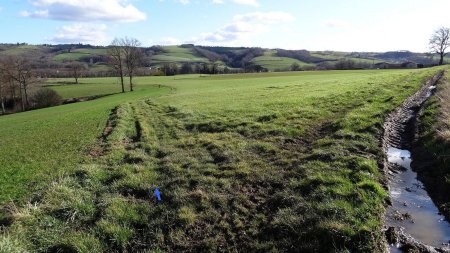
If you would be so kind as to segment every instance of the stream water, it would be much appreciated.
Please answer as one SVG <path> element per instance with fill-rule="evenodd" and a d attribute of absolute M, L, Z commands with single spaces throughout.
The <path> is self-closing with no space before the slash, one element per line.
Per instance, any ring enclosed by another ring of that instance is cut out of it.
<path fill-rule="evenodd" d="M 450 224 L 446 221 L 444 216 L 440 214 L 438 209 L 429 196 L 421 182 L 417 180 L 417 174 L 411 168 L 412 159 L 411 154 L 408 150 L 403 150 L 391 147 L 387 150 L 388 159 L 389 163 L 395 164 L 403 168 L 404 171 L 398 169 L 398 173 L 394 172 L 390 172 L 390 192 L 392 201 L 392 205 L 388 211 L 387 220 L 389 226 L 403 227 L 405 232 L 421 242 L 434 247 L 441 247 L 448 244 L 450 240 Z M 396 248 L 400 245 L 391 246 L 391 252 L 402 252 Z"/>

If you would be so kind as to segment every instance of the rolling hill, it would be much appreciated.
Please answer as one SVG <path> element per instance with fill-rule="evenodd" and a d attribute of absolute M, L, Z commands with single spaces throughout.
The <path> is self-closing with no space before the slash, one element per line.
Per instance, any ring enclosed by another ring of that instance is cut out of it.
<path fill-rule="evenodd" d="M 375 64 L 384 62 L 392 64 L 397 64 L 405 62 L 413 62 L 423 65 L 434 65 L 438 58 L 422 53 L 415 53 L 407 51 L 400 51 L 379 53 L 361 52 L 309 51 L 305 50 L 295 50 L 231 47 L 210 47 L 187 44 L 178 46 L 155 46 L 143 48 L 144 55 L 143 59 L 144 75 L 150 74 L 144 70 L 148 68 L 160 68 L 166 65 L 176 65 L 177 68 L 181 68 L 183 64 L 190 64 L 192 72 L 198 72 L 202 65 L 216 65 L 219 70 L 226 73 L 225 69 L 230 72 L 257 72 L 266 71 L 273 72 L 290 70 L 293 64 L 299 65 L 300 70 L 331 69 L 336 68 L 336 64 L 342 61 L 352 61 L 351 69 L 364 69 L 377 68 Z M 49 77 L 68 77 L 70 73 L 69 65 L 73 62 L 82 62 L 86 67 L 85 76 L 105 76 L 112 75 L 111 71 L 106 64 L 108 60 L 108 48 L 96 46 L 78 44 L 56 45 L 0 44 L 0 59 L 11 56 L 24 56 L 34 61 L 34 67 Z M 450 58 L 445 58 L 449 62 Z"/>

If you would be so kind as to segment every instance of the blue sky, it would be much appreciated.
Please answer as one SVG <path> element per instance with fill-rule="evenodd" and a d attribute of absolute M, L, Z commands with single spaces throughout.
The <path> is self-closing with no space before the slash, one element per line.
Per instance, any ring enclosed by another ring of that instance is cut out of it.
<path fill-rule="evenodd" d="M 240 46 L 257 46 L 271 48 L 354 51 L 376 51 L 407 50 L 423 52 L 428 51 L 427 46 L 428 39 L 433 31 L 440 26 L 450 26 L 450 0 L 333 0 L 158 0 L 0 0 L 0 42 L 7 43 L 25 42 L 32 44 L 83 43 L 98 45 L 106 45 L 115 37 L 129 36 L 139 39 L 145 46 L 190 43 L 205 45 Z"/>

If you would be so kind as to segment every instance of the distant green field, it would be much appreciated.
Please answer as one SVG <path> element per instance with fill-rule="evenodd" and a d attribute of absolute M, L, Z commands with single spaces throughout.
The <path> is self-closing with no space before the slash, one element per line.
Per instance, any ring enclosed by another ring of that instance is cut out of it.
<path fill-rule="evenodd" d="M 91 55 L 88 53 L 76 52 L 72 52 L 70 53 L 64 53 L 58 54 L 53 57 L 53 60 L 58 61 L 68 61 L 66 62 L 73 61 L 79 61 L 85 57 L 89 57 Z"/>
<path fill-rule="evenodd" d="M 14 199 L 19 207 L 15 215 L 16 222 L 0 237 L 0 245 L 13 245 L 16 251 L 42 252 L 68 250 L 83 252 L 188 251 L 239 251 L 284 252 L 294 249 L 303 252 L 366 252 L 381 251 L 382 219 L 388 194 L 381 184 L 385 177 L 378 165 L 384 155 L 379 144 L 384 117 L 440 69 L 415 70 L 323 71 L 205 76 L 193 75 L 170 77 L 137 77 L 138 89 L 135 93 L 119 94 L 92 101 L 0 117 L 0 179 L 1 203 Z M 119 89 L 115 78 L 82 79 L 80 85 L 54 86 L 64 97 L 112 93 Z M 162 192 L 162 202 L 157 202 L 152 194 L 156 187 Z M 34 195 L 35 205 L 23 205 L 23 200 Z M 103 131 L 109 134 L 96 141 Z M 104 130 L 109 115 L 111 124 Z"/>
<path fill-rule="evenodd" d="M 1 52 L 0 51 L 0 55 L 13 56 L 18 56 L 26 54 L 32 54 L 37 52 L 38 53 L 42 52 L 40 47 L 39 46 L 29 45 L 20 45 L 20 46 Z"/>
<path fill-rule="evenodd" d="M 69 82 L 73 82 L 73 78 L 68 78 L 66 79 L 49 79 L 47 83 L 50 87 L 56 91 L 65 99 L 70 98 L 85 97 L 101 95 L 108 94 L 112 94 L 121 92 L 121 87 L 119 78 L 81 78 L 78 85 L 72 84 L 66 84 Z M 154 78 L 142 78 L 138 77 L 135 81 L 135 85 L 138 89 L 147 87 L 149 85 L 156 85 L 161 84 L 156 77 Z M 165 79 L 172 79 L 181 77 L 186 78 L 186 76 L 181 76 L 179 77 L 168 77 Z M 128 85 L 128 81 L 129 80 L 125 79 L 125 85 Z"/>
<path fill-rule="evenodd" d="M 82 48 L 80 49 L 75 49 L 70 52 L 66 53 L 62 53 L 58 54 L 53 57 L 53 60 L 58 61 L 68 62 L 71 61 L 79 61 L 86 57 L 88 57 L 98 55 L 107 55 L 107 53 L 108 49 L 104 48 L 97 49 L 93 48 Z"/>
<path fill-rule="evenodd" d="M 348 57 L 345 59 L 348 59 L 352 60 L 357 63 L 374 64 L 379 63 L 384 61 L 377 59 L 355 58 L 357 57 Z"/>
<path fill-rule="evenodd" d="M 251 62 L 253 63 L 261 66 L 269 70 L 269 71 L 273 71 L 277 70 L 286 71 L 290 70 L 292 64 L 296 63 L 301 67 L 312 67 L 316 66 L 314 64 L 310 64 L 291 58 L 284 57 L 266 56 L 255 57 Z"/>
<path fill-rule="evenodd" d="M 347 59 L 355 61 L 357 63 L 362 63 L 373 64 L 378 63 L 383 61 L 379 59 L 362 58 L 354 57 L 349 57 L 347 53 L 337 52 L 325 52 L 327 53 L 321 52 L 314 52 L 316 53 L 311 53 L 311 56 L 320 58 L 331 61 L 337 61 L 341 59 Z"/>
<path fill-rule="evenodd" d="M 112 68 L 106 64 L 93 64 L 95 65 L 91 65 L 90 70 L 93 71 L 111 71 Z"/>
<path fill-rule="evenodd" d="M 117 93 L 121 92 L 120 80 L 117 78 L 100 79 L 98 78 L 84 78 L 79 80 L 80 85 L 68 84 L 63 83 L 66 82 L 73 82 L 73 79 L 50 79 L 47 84 L 51 86 L 55 90 L 65 99 L 69 98 L 86 97 L 100 95 Z"/>
<path fill-rule="evenodd" d="M 89 54 L 94 55 L 107 55 L 108 53 L 108 49 L 106 48 L 79 48 L 81 49 L 77 49 L 73 50 L 73 52 Z"/>
<path fill-rule="evenodd" d="M 337 52 L 332 52 L 329 51 L 325 52 L 311 52 L 310 54 L 311 56 L 320 58 L 330 60 L 337 60 L 341 58 L 343 58 L 349 53 Z"/>
<path fill-rule="evenodd" d="M 164 46 L 163 49 L 168 52 L 166 53 L 161 54 L 153 56 L 152 55 L 151 61 L 152 59 L 152 64 L 157 65 L 163 64 L 166 63 L 172 63 L 195 62 L 209 62 L 208 59 L 201 57 L 195 55 L 192 49 L 188 48 L 184 48 L 176 46 Z"/>

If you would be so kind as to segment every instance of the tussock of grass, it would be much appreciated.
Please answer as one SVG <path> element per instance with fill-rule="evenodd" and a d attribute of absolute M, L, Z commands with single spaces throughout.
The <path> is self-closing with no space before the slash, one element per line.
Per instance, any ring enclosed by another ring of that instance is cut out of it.
<path fill-rule="evenodd" d="M 16 235 L 12 235 L 7 232 L 2 232 L 4 231 L 0 230 L 0 253 L 20 253 L 27 252 L 28 245 L 26 245 L 24 240 Z"/>
<path fill-rule="evenodd" d="M 438 130 L 437 130 L 440 137 L 447 142 L 450 143 L 450 86 L 446 84 L 439 92 L 438 96 L 440 104 L 440 114 L 439 121 L 441 125 Z"/>
<path fill-rule="evenodd" d="M 48 189 L 40 202 L 45 203 L 42 207 L 43 212 L 50 213 L 54 216 L 62 220 L 73 221 L 75 220 L 83 222 L 93 221 L 96 210 L 93 193 L 80 185 L 76 180 L 76 178 L 66 177 L 61 180 L 54 182 Z"/>

